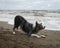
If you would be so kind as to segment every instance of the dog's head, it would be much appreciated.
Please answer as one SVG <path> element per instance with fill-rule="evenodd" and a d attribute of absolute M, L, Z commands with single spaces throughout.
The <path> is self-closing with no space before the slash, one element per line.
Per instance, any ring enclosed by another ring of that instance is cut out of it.
<path fill-rule="evenodd" d="M 42 25 L 42 23 L 39 24 L 36 20 L 36 28 L 35 26 L 37 32 L 38 31 L 46 28 L 45 27 L 45 26 Z"/>

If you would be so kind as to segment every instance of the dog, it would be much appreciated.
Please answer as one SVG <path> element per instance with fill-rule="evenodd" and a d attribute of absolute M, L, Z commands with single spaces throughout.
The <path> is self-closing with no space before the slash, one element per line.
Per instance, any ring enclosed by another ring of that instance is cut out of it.
<path fill-rule="evenodd" d="M 39 24 L 36 20 L 36 24 L 34 28 L 33 25 L 34 24 L 29 23 L 26 19 L 19 15 L 17 15 L 14 19 L 14 24 L 13 31 L 16 31 L 14 30 L 19 28 L 17 27 L 21 27 L 22 30 L 29 36 L 31 36 L 31 34 L 36 33 L 38 33 L 38 31 L 44 29 L 46 27 L 42 25 L 42 23 Z"/>

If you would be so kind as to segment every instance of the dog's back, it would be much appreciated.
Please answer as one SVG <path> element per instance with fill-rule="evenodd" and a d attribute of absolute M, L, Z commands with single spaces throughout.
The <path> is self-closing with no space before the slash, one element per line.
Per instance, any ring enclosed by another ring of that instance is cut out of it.
<path fill-rule="evenodd" d="M 16 25 L 20 25 L 26 23 L 24 22 L 28 22 L 22 17 L 23 16 L 17 15 L 14 20 L 14 24 Z"/>

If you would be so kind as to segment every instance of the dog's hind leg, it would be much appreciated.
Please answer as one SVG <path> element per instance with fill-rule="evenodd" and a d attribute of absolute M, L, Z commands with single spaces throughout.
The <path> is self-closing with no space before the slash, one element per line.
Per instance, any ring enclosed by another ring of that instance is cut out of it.
<path fill-rule="evenodd" d="M 18 26 L 14 26 L 13 29 L 13 34 L 15 34 L 15 29 L 19 30 L 18 29 Z"/>
<path fill-rule="evenodd" d="M 18 26 L 14 25 L 13 30 L 14 32 L 16 28 L 18 31 Z"/>

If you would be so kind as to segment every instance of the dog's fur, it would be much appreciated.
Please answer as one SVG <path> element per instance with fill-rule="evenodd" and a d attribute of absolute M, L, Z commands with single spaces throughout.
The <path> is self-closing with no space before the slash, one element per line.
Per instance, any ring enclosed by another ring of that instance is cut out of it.
<path fill-rule="evenodd" d="M 44 29 L 45 27 L 44 25 L 44 28 L 41 22 L 40 24 L 36 22 L 36 23 L 35 27 L 32 26 L 34 25 L 28 22 L 27 23 L 27 19 L 26 21 L 22 16 L 18 15 L 17 15 L 14 20 L 14 24 L 13 31 L 15 31 L 15 27 L 17 30 L 19 26 L 20 26 L 22 30 L 26 33 L 28 34 L 26 35 L 30 35 L 29 36 L 34 33 L 36 33 L 40 30 Z"/>

